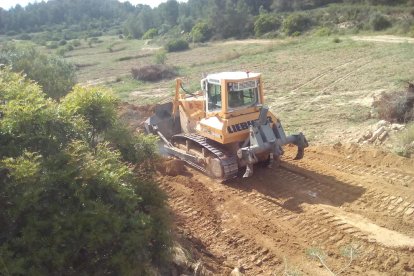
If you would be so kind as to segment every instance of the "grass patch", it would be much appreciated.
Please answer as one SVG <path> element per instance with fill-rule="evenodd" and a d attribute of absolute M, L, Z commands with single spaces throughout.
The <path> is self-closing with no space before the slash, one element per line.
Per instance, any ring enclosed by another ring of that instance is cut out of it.
<path fill-rule="evenodd" d="M 149 57 L 153 55 L 152 53 L 143 53 L 145 54 L 141 54 L 132 56 L 126 56 L 115 59 L 115 61 L 125 61 L 129 60 L 138 59 L 146 57 Z"/>

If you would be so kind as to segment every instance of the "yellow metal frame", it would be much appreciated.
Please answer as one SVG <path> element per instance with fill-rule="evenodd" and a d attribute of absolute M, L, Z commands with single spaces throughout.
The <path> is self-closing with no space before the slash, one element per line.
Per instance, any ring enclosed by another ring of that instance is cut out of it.
<path fill-rule="evenodd" d="M 249 133 L 249 128 L 245 126 L 249 124 L 253 121 L 258 119 L 260 108 L 256 106 L 233 110 L 230 113 L 228 106 L 228 90 L 227 92 L 228 83 L 240 81 L 227 79 L 221 81 L 221 93 L 222 107 L 221 111 L 210 112 L 206 112 L 206 100 L 204 96 L 204 105 L 199 105 L 200 99 L 194 98 L 194 108 L 191 104 L 192 98 L 186 98 L 185 93 L 180 93 L 182 79 L 176 79 L 175 95 L 173 105 L 173 115 L 174 117 L 180 107 L 185 114 L 190 125 L 190 121 L 197 124 L 196 132 L 205 137 L 223 144 L 245 141 L 248 137 Z M 261 75 L 255 77 L 243 79 L 243 81 L 255 80 L 259 80 L 259 87 L 258 104 L 264 105 L 264 92 Z M 276 123 L 276 117 L 269 111 L 268 116 Z"/>

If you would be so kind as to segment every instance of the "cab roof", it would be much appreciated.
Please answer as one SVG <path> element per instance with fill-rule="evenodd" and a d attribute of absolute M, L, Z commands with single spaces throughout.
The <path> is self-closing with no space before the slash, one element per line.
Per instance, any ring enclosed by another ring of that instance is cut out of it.
<path fill-rule="evenodd" d="M 222 80 L 235 80 L 235 81 L 239 80 L 243 80 L 249 78 L 255 78 L 261 75 L 260 74 L 260 73 L 237 71 L 239 72 L 222 72 L 218 73 L 210 74 L 206 77 L 209 83 L 221 83 Z"/>

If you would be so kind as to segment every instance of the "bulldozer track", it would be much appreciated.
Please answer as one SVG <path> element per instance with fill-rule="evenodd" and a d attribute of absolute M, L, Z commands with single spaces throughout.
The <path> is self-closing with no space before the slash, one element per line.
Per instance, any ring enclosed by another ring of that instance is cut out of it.
<path fill-rule="evenodd" d="M 192 133 L 184 134 L 178 134 L 173 137 L 173 139 L 178 139 L 189 140 L 196 144 L 201 148 L 207 149 L 210 153 L 220 160 L 223 170 L 224 175 L 220 181 L 225 181 L 236 177 L 238 172 L 238 168 L 237 157 L 227 153 L 225 153 L 217 147 L 214 146 L 211 141 L 204 137 L 197 134 Z M 185 162 L 206 174 L 209 174 L 205 167 L 192 161 L 187 159 L 183 159 Z"/>
<path fill-rule="evenodd" d="M 255 173 L 258 177 L 246 180 L 235 179 L 224 185 L 212 180 L 196 171 L 190 170 L 193 175 L 192 180 L 164 178 L 160 187 L 168 194 L 170 206 L 178 218 L 177 225 L 202 242 L 209 252 L 218 258 L 224 267 L 222 271 L 214 271 L 219 275 L 228 275 L 228 270 L 240 263 L 246 270 L 246 275 L 258 275 L 283 274 L 286 268 L 284 259 L 307 275 L 324 275 L 325 271 L 306 257 L 306 250 L 316 247 L 321 248 L 330 256 L 330 265 L 333 270 L 339 271 L 345 261 L 340 253 L 341 248 L 352 245 L 359 254 L 353 265 L 349 275 L 360 275 L 370 271 L 387 272 L 387 275 L 410 275 L 414 270 L 412 255 L 414 251 L 413 215 L 414 207 L 412 199 L 382 190 L 381 186 L 376 188 L 370 182 L 366 182 L 366 176 L 375 171 L 379 178 L 391 185 L 399 185 L 393 178 L 412 180 L 410 174 L 380 168 L 360 169 L 358 164 L 349 160 L 340 165 L 343 160 L 333 158 L 328 162 L 319 164 L 316 157 L 311 154 L 304 161 L 294 162 L 287 158 L 278 170 L 257 169 Z M 400 235 L 406 240 L 406 244 L 398 244 L 370 231 L 372 226 L 391 234 Z M 359 225 L 359 220 L 367 221 L 368 228 Z"/>

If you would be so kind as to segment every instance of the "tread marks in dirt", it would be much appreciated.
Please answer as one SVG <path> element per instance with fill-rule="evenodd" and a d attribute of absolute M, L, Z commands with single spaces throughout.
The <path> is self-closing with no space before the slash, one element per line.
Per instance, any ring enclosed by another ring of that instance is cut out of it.
<path fill-rule="evenodd" d="M 341 217 L 342 212 L 358 213 L 356 209 L 363 209 L 362 215 L 390 211 L 388 219 L 396 223 L 406 217 L 413 203 L 369 185 L 364 185 L 363 178 L 371 172 L 353 173 L 353 164 L 345 165 L 350 179 L 339 179 L 337 175 L 321 168 L 338 166 L 341 160 L 312 168 L 312 155 L 308 164 L 299 163 L 298 167 L 286 161 L 282 168 L 274 171 L 258 170 L 258 177 L 250 180 L 235 180 L 224 185 L 213 182 L 193 171 L 193 177 L 187 181 L 195 181 L 197 185 L 187 185 L 183 180 L 173 184 L 168 179 L 162 182 L 162 188 L 169 194 L 171 207 L 181 220 L 178 224 L 186 229 L 204 243 L 209 251 L 223 261 L 223 265 L 229 269 L 240 261 L 245 265 L 247 275 L 256 275 L 262 273 L 272 273 L 283 266 L 283 258 L 294 259 L 297 254 L 305 257 L 305 250 L 315 246 L 320 246 L 334 255 L 333 266 L 340 267 L 341 257 L 338 253 L 341 247 L 354 243 L 361 254 L 355 262 L 354 273 L 373 270 L 403 275 L 414 268 L 414 264 L 410 260 L 413 248 L 408 247 L 396 248 L 386 246 L 364 231 L 348 222 Z M 230 224 L 223 219 L 223 213 L 249 221 L 249 225 L 240 224 L 230 219 Z M 230 208 L 230 200 L 235 204 L 239 204 L 240 208 Z M 256 216 L 257 225 L 254 220 L 249 220 L 249 216 Z M 277 243 L 280 239 L 286 238 L 288 242 Z M 402 176 L 394 174 L 393 178 Z M 271 242 L 265 244 L 264 239 Z M 266 226 L 265 232 L 262 225 Z"/>

